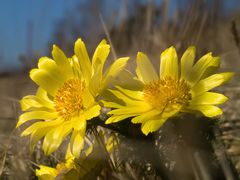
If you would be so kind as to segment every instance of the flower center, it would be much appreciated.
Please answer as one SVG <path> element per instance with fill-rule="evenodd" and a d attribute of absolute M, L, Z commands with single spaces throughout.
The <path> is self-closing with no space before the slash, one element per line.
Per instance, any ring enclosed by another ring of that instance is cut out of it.
<path fill-rule="evenodd" d="M 62 87 L 59 88 L 54 98 L 55 106 L 56 111 L 62 116 L 65 118 L 67 118 L 84 109 L 83 104 L 82 95 L 85 87 L 85 83 L 82 81 L 78 79 L 70 79 L 64 83 Z"/>
<path fill-rule="evenodd" d="M 166 109 L 171 110 L 176 107 L 178 108 L 183 106 L 187 104 L 191 98 L 190 87 L 185 80 L 181 79 L 182 80 L 175 79 L 171 77 L 166 77 L 159 80 L 150 82 L 146 85 L 145 86 L 143 92 L 144 96 L 144 100 L 152 105 L 152 107 L 162 110 Z"/>

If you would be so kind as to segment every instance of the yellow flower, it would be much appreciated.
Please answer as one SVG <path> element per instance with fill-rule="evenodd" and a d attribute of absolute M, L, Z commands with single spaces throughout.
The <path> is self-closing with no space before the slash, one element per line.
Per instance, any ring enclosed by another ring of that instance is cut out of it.
<path fill-rule="evenodd" d="M 49 166 L 40 165 L 40 169 L 37 169 L 36 172 L 36 176 L 41 180 L 52 180 L 56 179 L 56 177 L 64 176 L 66 174 L 71 170 L 74 168 L 74 161 L 70 159 L 65 162 L 67 163 L 63 163 L 57 164 L 56 168 L 48 167 Z M 78 176 L 77 176 L 73 179 L 78 179 Z M 72 167 L 68 166 L 71 165 L 72 165 Z"/>
<path fill-rule="evenodd" d="M 95 144 L 91 144 L 88 148 L 82 151 L 82 156 L 77 159 L 72 155 L 69 146 L 65 158 L 65 162 L 57 164 L 56 168 L 53 168 L 48 166 L 40 165 L 40 169 L 36 169 L 36 176 L 41 180 L 45 180 L 64 179 L 72 179 L 70 180 L 79 179 L 84 179 L 84 176 L 88 174 L 88 173 L 92 173 L 92 170 L 96 167 L 98 163 L 101 163 L 101 160 L 105 160 L 104 158 L 102 159 L 102 154 L 100 153 L 106 152 L 96 143 Z M 102 138 L 104 147 L 107 152 L 110 153 L 112 152 L 113 148 L 116 144 L 116 142 L 113 137 L 114 136 L 110 136 L 109 139 L 105 140 L 103 139 L 104 134 L 100 131 L 100 138 Z"/>
<path fill-rule="evenodd" d="M 120 121 L 133 116 L 131 123 L 141 123 L 142 132 L 146 135 L 150 132 L 158 130 L 168 118 L 177 115 L 178 112 L 190 112 L 192 113 L 201 112 L 204 116 L 211 117 L 217 116 L 222 114 L 222 110 L 215 105 L 224 103 L 227 99 L 227 97 L 218 93 L 210 92 L 208 91 L 222 84 L 230 79 L 233 75 L 233 73 L 229 72 L 214 74 L 214 72 L 219 66 L 219 57 L 213 57 L 210 52 L 202 57 L 194 64 L 195 54 L 195 47 L 189 47 L 182 56 L 180 64 L 179 65 L 176 51 L 174 47 L 170 47 L 161 54 L 160 61 L 160 71 L 158 75 L 153 66 L 146 55 L 140 52 L 137 55 L 137 66 L 136 70 L 137 78 L 132 79 L 130 83 L 124 83 L 126 87 L 120 86 L 116 86 L 116 90 L 110 90 L 110 92 L 120 100 L 114 101 L 103 101 L 103 103 L 106 107 L 117 108 L 108 113 L 113 115 L 106 121 L 107 124 Z M 136 80 L 141 82 L 139 88 L 134 88 L 131 83 L 137 84 Z"/>
<path fill-rule="evenodd" d="M 54 168 L 42 165 L 38 166 L 41 168 L 36 170 L 36 175 L 39 179 L 40 180 L 53 180 L 57 178 L 60 179 L 65 179 L 66 174 L 70 172 L 72 169 L 76 169 L 75 161 L 75 157 L 71 154 L 69 147 L 68 150 L 66 154 L 66 157 L 65 162 L 57 164 L 56 168 Z M 71 179 L 79 179 L 77 174 L 73 174 L 71 177 Z"/>
<path fill-rule="evenodd" d="M 28 111 L 20 115 L 17 127 L 31 120 L 37 120 L 29 127 L 23 131 L 22 136 L 31 135 L 30 146 L 32 151 L 37 142 L 44 137 L 43 146 L 44 153 L 48 155 L 55 151 L 60 145 L 67 135 L 71 133 L 70 145 L 71 151 L 75 157 L 79 157 L 80 152 L 84 144 L 84 138 L 86 129 L 87 121 L 92 119 L 100 114 L 100 106 L 97 101 L 101 93 L 105 91 L 108 85 L 117 74 L 122 71 L 128 60 L 128 57 L 118 59 L 108 68 L 103 76 L 103 67 L 110 50 L 110 47 L 104 39 L 98 46 L 95 51 L 91 62 L 84 43 L 80 38 L 75 43 L 74 51 L 75 55 L 71 58 L 67 58 L 63 52 L 54 44 L 52 52 L 53 59 L 46 57 L 40 58 L 37 69 L 33 69 L 30 73 L 31 79 L 40 87 L 35 95 L 25 96 L 20 102 L 23 111 Z"/>

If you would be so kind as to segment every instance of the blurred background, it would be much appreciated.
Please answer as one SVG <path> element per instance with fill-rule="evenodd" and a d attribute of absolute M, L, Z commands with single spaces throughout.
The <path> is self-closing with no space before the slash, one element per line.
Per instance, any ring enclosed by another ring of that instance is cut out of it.
<path fill-rule="evenodd" d="M 28 75 L 30 69 L 36 67 L 39 57 L 51 55 L 52 44 L 56 44 L 69 56 L 73 56 L 73 46 L 76 39 L 80 37 L 84 40 L 91 55 L 98 43 L 105 37 L 112 45 L 112 52 L 109 58 L 113 60 L 119 56 L 131 56 L 129 67 L 133 69 L 136 53 L 142 51 L 148 54 L 153 63 L 158 64 L 160 52 L 171 45 L 175 46 L 180 57 L 184 50 L 190 45 L 196 45 L 198 57 L 210 51 L 216 56 L 221 56 L 221 71 L 234 71 L 239 72 L 240 62 L 240 0 L 234 0 L 112 0 L 73 0 L 69 1 L 61 0 L 1 0 L 0 5 L 0 126 L 0 175 L 10 173 L 12 169 L 17 168 L 20 173 L 29 169 L 27 162 L 21 161 L 28 150 L 26 141 L 20 142 L 18 132 L 14 129 L 20 110 L 18 102 L 23 96 L 35 93 L 36 87 Z M 228 87 L 219 91 L 224 92 L 232 99 L 223 107 L 225 112 L 221 126 L 221 138 L 227 153 L 240 172 L 240 145 L 239 141 L 240 133 L 239 108 L 240 102 L 240 91 L 239 76 L 237 76 Z M 7 164 L 9 158 L 14 160 L 17 164 L 13 165 Z"/>

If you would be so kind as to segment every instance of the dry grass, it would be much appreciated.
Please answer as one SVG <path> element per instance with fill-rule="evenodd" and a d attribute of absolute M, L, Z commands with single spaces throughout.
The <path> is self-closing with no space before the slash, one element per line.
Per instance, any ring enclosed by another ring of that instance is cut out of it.
<path fill-rule="evenodd" d="M 140 136 L 138 127 L 129 127 L 128 123 L 120 125 L 124 128 L 129 128 L 126 136 L 115 135 L 120 144 L 111 157 L 102 151 L 102 160 L 105 164 L 94 169 L 96 174 L 86 177 L 90 178 L 109 179 L 220 179 L 235 179 L 240 175 L 236 173 L 235 168 L 240 172 L 240 123 L 238 106 L 240 97 L 238 76 L 225 88 L 219 88 L 218 91 L 223 92 L 230 97 L 230 101 L 223 106 L 225 113 L 221 121 L 210 122 L 206 119 L 197 117 L 187 116 L 179 123 L 174 119 L 168 123 L 157 133 L 147 138 Z M 173 12 L 170 18 L 168 12 L 170 4 L 168 0 L 163 0 L 161 4 L 157 6 L 151 1 L 143 6 L 137 6 L 134 14 L 129 16 L 118 24 L 111 23 L 101 17 L 106 36 L 111 42 L 114 49 L 112 57 L 119 56 L 133 56 L 129 67 L 134 69 L 134 61 L 137 51 L 146 52 L 157 66 L 160 52 L 171 45 L 176 46 L 179 56 L 190 45 L 196 45 L 199 56 L 211 50 L 214 55 L 220 55 L 222 63 L 222 70 L 239 71 L 240 63 L 240 46 L 239 42 L 240 30 L 240 12 L 225 15 L 221 13 L 225 1 L 212 0 L 210 6 L 200 0 L 188 1 L 183 9 L 179 4 Z M 60 150 L 49 157 L 44 157 L 39 144 L 34 153 L 30 155 L 27 139 L 19 137 L 20 130 L 14 130 L 15 125 L 20 111 L 17 101 L 24 95 L 33 94 L 36 88 L 24 73 L 0 77 L 0 94 L 1 98 L 0 119 L 0 179 L 19 179 L 16 177 L 23 177 L 20 179 L 35 179 L 34 170 L 42 163 L 53 166 L 63 159 L 63 151 Z M 72 18 L 72 25 L 68 22 L 68 31 L 56 27 L 56 43 L 70 54 L 75 36 L 71 35 L 70 39 L 68 34 L 73 32 L 78 37 L 81 31 Z M 122 5 L 123 11 L 130 15 L 126 6 Z M 95 40 L 89 43 L 96 45 Z M 94 133 L 89 133 L 92 138 Z M 111 159 L 106 162 L 106 157 Z M 125 0 L 125 5 L 129 2 Z M 98 19 L 99 14 L 95 15 Z M 59 24 L 63 26 L 64 22 Z"/>

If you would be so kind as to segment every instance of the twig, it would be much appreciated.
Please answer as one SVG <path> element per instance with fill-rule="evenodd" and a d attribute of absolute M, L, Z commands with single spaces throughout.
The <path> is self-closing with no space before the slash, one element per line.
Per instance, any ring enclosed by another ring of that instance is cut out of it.
<path fill-rule="evenodd" d="M 100 12 L 99 17 L 102 25 L 107 38 L 109 42 L 112 49 L 112 51 L 111 49 L 112 55 L 115 61 L 117 59 L 117 55 L 115 49 L 111 40 L 110 35 L 105 23 L 103 18 L 101 14 Z"/>
<path fill-rule="evenodd" d="M 110 166 L 113 171 L 117 171 L 116 170 L 114 166 L 114 164 L 111 159 L 104 143 L 98 132 L 96 128 L 93 128 L 93 131 L 97 141 L 100 146 L 101 148 L 102 146 L 102 150 L 103 149 L 106 156 L 110 165 Z"/>
<path fill-rule="evenodd" d="M 240 40 L 237 30 L 236 26 L 236 22 L 234 21 L 232 21 L 231 31 L 234 37 L 234 38 L 236 45 L 239 49 L 240 52 Z"/>

